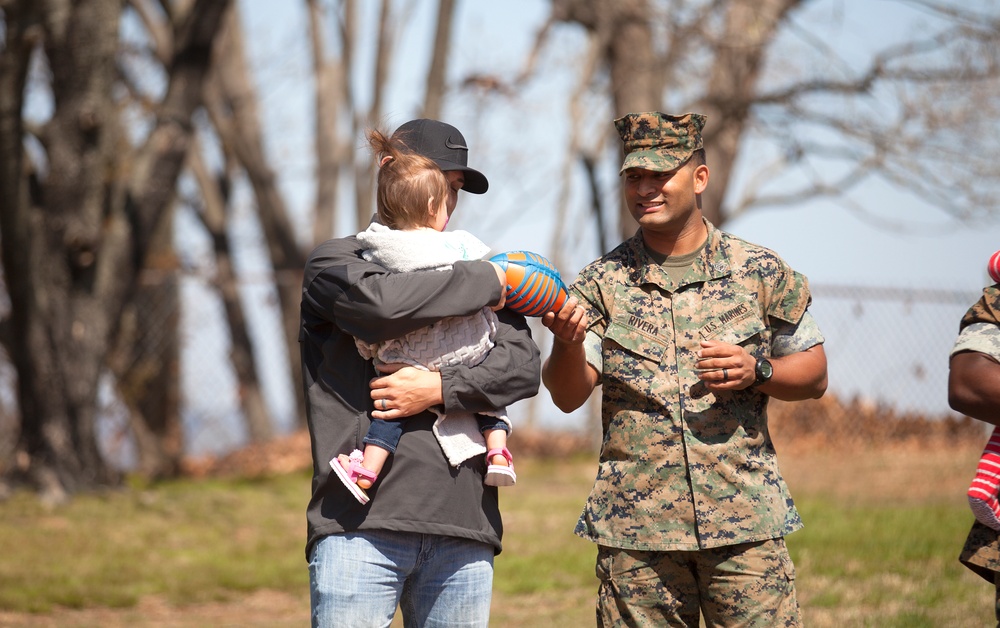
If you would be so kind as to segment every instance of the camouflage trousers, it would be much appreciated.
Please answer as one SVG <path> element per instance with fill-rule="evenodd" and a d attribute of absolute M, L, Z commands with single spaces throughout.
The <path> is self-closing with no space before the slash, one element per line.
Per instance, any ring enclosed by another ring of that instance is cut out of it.
<path fill-rule="evenodd" d="M 750 627 L 801 626 L 801 617 L 795 591 L 795 571 L 783 538 L 696 551 L 672 551 L 660 552 L 638 551 L 599 546 L 596 571 L 600 583 L 597 612 L 597 626 L 676 626 L 699 627 L 699 615 L 704 615 L 705 626 Z"/>
<path fill-rule="evenodd" d="M 994 575 L 995 594 L 994 599 L 994 609 L 995 617 L 997 620 L 997 626 L 1000 628 L 1000 572 L 996 572 Z"/>
<path fill-rule="evenodd" d="M 995 589 L 994 602 L 994 610 L 998 628 L 1000 628 L 1000 534 L 996 531 L 975 520 L 969 533 L 959 558 L 960 562 L 972 571 L 987 581 L 994 584 Z"/>

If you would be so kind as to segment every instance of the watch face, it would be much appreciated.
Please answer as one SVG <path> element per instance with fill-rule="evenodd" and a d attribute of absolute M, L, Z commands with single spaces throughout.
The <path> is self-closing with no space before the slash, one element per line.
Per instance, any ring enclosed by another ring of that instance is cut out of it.
<path fill-rule="evenodd" d="M 757 382 L 762 383 L 768 381 L 772 376 L 773 372 L 773 368 L 770 362 L 766 359 L 760 359 L 757 363 L 756 368 Z"/>

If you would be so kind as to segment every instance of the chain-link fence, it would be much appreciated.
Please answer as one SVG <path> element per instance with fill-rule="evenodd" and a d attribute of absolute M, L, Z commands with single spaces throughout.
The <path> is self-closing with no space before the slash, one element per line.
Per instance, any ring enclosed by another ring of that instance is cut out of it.
<path fill-rule="evenodd" d="M 817 319 L 826 338 L 825 349 L 829 360 L 830 392 L 843 399 L 856 399 L 904 412 L 934 416 L 950 414 L 947 402 L 948 356 L 957 337 L 960 318 L 980 296 L 981 292 L 820 285 L 812 287 L 814 301 L 811 309 Z"/>
<path fill-rule="evenodd" d="M 912 415 L 936 420 L 956 417 L 947 404 L 947 358 L 956 337 L 961 316 L 980 295 L 974 291 L 962 291 L 813 285 L 813 312 L 825 336 L 830 378 L 829 395 L 844 405 L 874 407 L 876 415 Z M 186 452 L 191 455 L 222 454 L 242 446 L 248 439 L 240 404 L 240 391 L 229 359 L 230 337 L 220 299 L 211 284 L 199 276 L 183 275 L 179 282 L 179 339 L 180 409 Z M 241 292 L 265 399 L 277 433 L 287 433 L 301 424 L 296 415 L 296 394 L 289 373 L 289 357 L 283 342 L 273 277 L 242 281 Z M 108 377 L 101 389 L 104 448 L 112 462 L 128 467 L 135 456 L 130 444 L 128 415 Z M 565 415 L 552 405 L 544 389 L 536 398 L 511 408 L 511 415 L 539 430 L 586 430 L 587 418 L 579 414 Z M 15 429 L 14 373 L 8 363 L 0 363 L 0 391 L 2 443 L 9 444 Z M 548 346 L 548 332 L 535 325 L 535 336 L 545 353 Z M 137 315 L 170 321 L 172 313 L 139 311 Z M 135 360 L 161 359 L 155 355 L 144 355 Z M 146 343 L 149 352 L 157 352 L 155 344 Z"/>

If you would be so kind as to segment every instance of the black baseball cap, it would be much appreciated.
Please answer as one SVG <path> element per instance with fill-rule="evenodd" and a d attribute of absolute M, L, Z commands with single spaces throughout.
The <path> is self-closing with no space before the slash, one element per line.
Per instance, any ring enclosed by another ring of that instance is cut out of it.
<path fill-rule="evenodd" d="M 429 119 L 416 119 L 402 124 L 393 134 L 393 139 L 401 140 L 410 150 L 430 158 L 445 172 L 459 170 L 464 172 L 465 183 L 462 189 L 475 194 L 484 194 L 488 189 L 488 181 L 482 173 L 467 166 L 469 150 L 464 137 L 455 127 L 440 121 Z"/>

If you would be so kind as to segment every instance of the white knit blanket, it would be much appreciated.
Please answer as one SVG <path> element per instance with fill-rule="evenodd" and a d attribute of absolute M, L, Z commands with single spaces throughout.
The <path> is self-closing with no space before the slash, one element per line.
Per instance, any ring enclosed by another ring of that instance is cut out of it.
<path fill-rule="evenodd" d="M 356 339 L 357 348 L 363 357 L 383 363 L 405 363 L 425 370 L 438 371 L 444 366 L 459 365 L 474 366 L 480 363 L 494 346 L 497 324 L 496 314 L 489 307 L 485 307 L 475 315 L 447 318 L 398 338 L 380 343 L 365 343 Z M 365 248 L 362 257 L 393 271 L 446 270 L 457 260 L 481 259 L 490 249 L 470 233 L 463 231 L 441 232 L 431 229 L 408 231 L 394 230 L 374 222 L 356 237 Z M 487 449 L 474 414 L 465 412 L 444 414 L 438 407 L 430 408 L 438 417 L 433 426 L 433 431 L 449 463 L 455 467 L 473 456 L 486 454 Z M 494 412 L 481 413 L 502 419 L 510 428 L 511 424 L 504 408 Z"/>
<path fill-rule="evenodd" d="M 480 259 L 490 251 L 489 247 L 469 232 L 460 230 L 448 232 L 441 232 L 428 228 L 409 231 L 394 230 L 373 221 L 368 228 L 357 235 L 357 239 L 365 249 L 362 254 L 365 259 L 395 272 L 403 272 L 434 269 L 443 270 L 449 269 L 455 261 Z"/>

